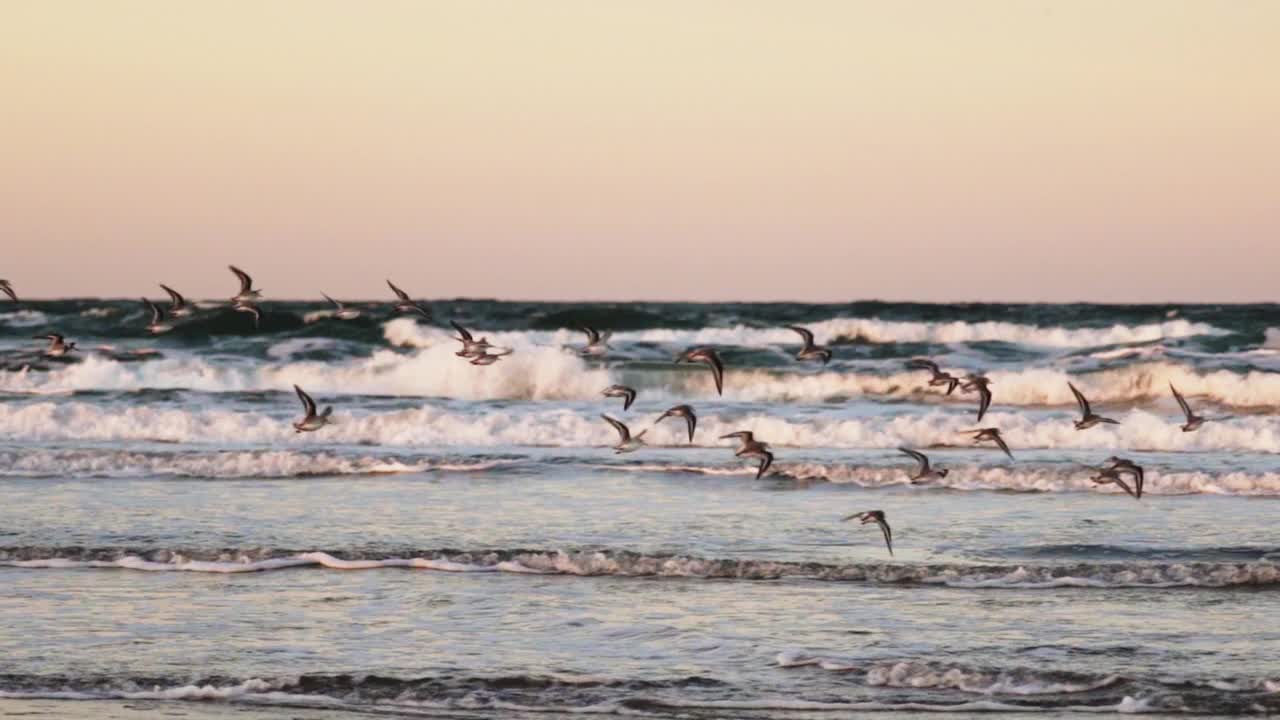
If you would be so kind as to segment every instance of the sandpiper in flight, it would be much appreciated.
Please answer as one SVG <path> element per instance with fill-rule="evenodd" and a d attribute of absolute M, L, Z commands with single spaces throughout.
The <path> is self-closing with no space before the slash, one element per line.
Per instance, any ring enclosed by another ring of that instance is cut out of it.
<path fill-rule="evenodd" d="M 388 278 L 387 284 L 397 297 L 397 301 L 393 307 L 393 311 L 399 313 L 420 313 L 423 317 L 430 318 L 430 312 L 417 302 L 411 299 L 407 293 L 395 285 Z"/>
<path fill-rule="evenodd" d="M 951 395 L 952 393 L 960 383 L 960 379 L 948 373 L 942 371 L 936 363 L 930 360 L 923 358 L 917 358 L 908 361 L 907 367 L 913 369 L 925 369 L 930 371 L 932 376 L 928 383 L 929 387 L 934 387 L 947 386 L 946 395 Z"/>
<path fill-rule="evenodd" d="M 759 480 L 770 467 L 774 459 L 773 453 L 768 450 L 767 444 L 755 440 L 752 431 L 738 431 L 720 437 L 723 439 L 737 439 L 740 443 L 739 447 L 735 452 L 735 456 L 741 457 L 758 458 L 759 464 L 755 478 Z"/>
<path fill-rule="evenodd" d="M 607 353 L 611 348 L 607 343 L 612 333 L 607 331 L 603 333 L 595 329 L 588 326 L 584 326 L 579 329 L 587 335 L 587 344 L 579 350 L 579 354 L 583 356 L 601 356 Z"/>
<path fill-rule="evenodd" d="M 965 377 L 964 383 L 961 387 L 962 392 L 971 392 L 976 391 L 979 395 L 979 406 L 977 416 L 977 421 L 981 422 L 990 405 L 992 396 L 989 386 L 991 382 L 987 377 L 977 374 L 971 374 Z"/>
<path fill-rule="evenodd" d="M 825 365 L 832 359 L 832 351 L 824 346 L 815 345 L 813 333 L 806 328 L 799 326 L 787 326 L 787 328 L 795 332 L 801 336 L 803 343 L 802 348 L 796 353 L 795 358 L 800 361 L 819 360 Z"/>
<path fill-rule="evenodd" d="M 180 318 L 190 316 L 194 314 L 194 309 L 185 299 L 181 294 L 165 284 L 162 283 L 158 285 L 170 296 L 170 306 L 167 310 L 167 315 L 171 318 Z"/>
<path fill-rule="evenodd" d="M 1143 467 L 1128 459 L 1117 456 L 1112 456 L 1106 459 L 1106 465 L 1103 466 L 1102 471 L 1115 471 L 1120 474 L 1128 474 L 1132 476 L 1136 493 L 1135 498 L 1140 499 L 1144 491 L 1145 481 L 1145 471 Z"/>
<path fill-rule="evenodd" d="M 604 389 L 601 394 L 607 397 L 619 397 L 624 399 L 624 411 L 629 410 L 635 399 L 637 391 L 631 387 L 615 384 Z"/>
<path fill-rule="evenodd" d="M 332 406 L 327 406 L 322 413 L 317 413 L 317 406 L 312 397 L 295 384 L 294 389 L 303 406 L 305 414 L 303 419 L 293 424 L 297 433 L 315 431 L 332 422 L 330 418 L 332 411 Z"/>
<path fill-rule="evenodd" d="M 321 295 L 329 302 L 335 306 L 334 317 L 340 320 L 353 320 L 361 316 L 361 311 L 357 309 L 351 308 L 322 292 Z"/>
<path fill-rule="evenodd" d="M 689 442 L 692 443 L 694 439 L 694 435 L 697 423 L 697 417 L 692 407 L 686 404 L 682 404 L 673 407 L 664 412 L 655 422 L 655 425 L 668 417 L 683 417 L 687 427 Z"/>
<path fill-rule="evenodd" d="M 146 327 L 147 332 L 153 335 L 157 335 L 169 332 L 174 329 L 173 324 L 164 322 L 164 315 L 160 308 L 153 302 L 146 298 L 142 298 L 141 301 L 151 311 L 151 320 Z"/>
<path fill-rule="evenodd" d="M 718 354 L 713 348 L 705 347 L 701 347 L 688 350 L 677 357 L 675 362 L 700 362 L 706 364 L 712 372 L 718 395 L 723 395 L 723 375 L 724 371 L 723 364 Z"/>
<path fill-rule="evenodd" d="M 945 478 L 949 473 L 949 469 L 935 469 L 931 467 L 928 457 L 923 453 L 904 447 L 899 447 L 899 451 L 911 457 L 916 460 L 918 464 L 915 471 L 909 478 L 912 484 L 924 483 L 937 479 Z"/>
<path fill-rule="evenodd" d="M 56 333 L 49 333 L 51 334 L 33 336 L 33 339 L 43 339 L 50 341 L 49 347 L 43 351 L 43 355 L 55 358 L 64 356 L 76 348 L 76 342 L 66 342 L 63 335 Z"/>
<path fill-rule="evenodd" d="M 1011 459 L 1013 459 L 1012 453 L 1003 438 L 998 428 L 993 427 L 964 430 L 960 432 L 965 433 L 972 433 L 975 444 L 987 441 L 993 442 Z"/>
<path fill-rule="evenodd" d="M 1182 432 L 1191 432 L 1200 428 L 1206 420 L 1204 417 L 1195 415 L 1188 403 L 1175 387 L 1170 383 L 1170 388 L 1176 400 L 1185 416 L 1186 422 L 1181 426 Z"/>
<path fill-rule="evenodd" d="M 1069 387 L 1075 397 L 1081 413 L 1082 419 L 1078 421 L 1074 421 L 1074 425 L 1077 430 L 1084 430 L 1095 426 L 1101 423 L 1114 424 L 1120 424 L 1116 420 L 1100 416 L 1092 412 L 1089 402 L 1082 393 L 1072 383 L 1068 382 Z"/>
<path fill-rule="evenodd" d="M 462 343 L 462 348 L 454 354 L 465 358 L 477 358 L 487 355 L 489 349 L 497 347 L 490 344 L 485 337 L 475 340 L 471 332 L 455 321 L 450 320 L 450 324 L 458 334 L 454 339 Z M 491 356 L 496 358 L 508 353 L 498 353 Z M 479 364 L 491 364 L 489 363 L 476 363 Z"/>
<path fill-rule="evenodd" d="M 231 272 L 236 275 L 240 283 L 240 289 L 238 293 L 229 300 L 234 304 L 252 304 L 260 298 L 261 294 L 260 290 L 252 289 L 253 282 L 251 277 L 242 270 L 233 265 L 227 266 Z"/>
<path fill-rule="evenodd" d="M 607 415 L 600 416 L 613 427 L 617 432 L 619 436 L 619 442 L 612 446 L 616 454 L 631 452 L 636 450 L 644 445 L 642 438 L 648 429 L 641 431 L 633 437 L 630 432 L 629 428 L 623 423 Z"/>
<path fill-rule="evenodd" d="M 878 525 L 884 537 L 888 551 L 893 557 L 892 540 L 892 531 L 886 519 L 884 512 L 880 510 L 873 510 L 853 514 L 842 518 L 845 522 L 856 519 L 860 520 L 863 525 L 868 524 L 873 522 Z"/>

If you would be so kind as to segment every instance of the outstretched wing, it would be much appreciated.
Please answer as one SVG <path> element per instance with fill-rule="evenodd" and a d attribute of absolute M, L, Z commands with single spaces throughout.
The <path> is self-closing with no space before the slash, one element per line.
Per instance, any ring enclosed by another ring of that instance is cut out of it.
<path fill-rule="evenodd" d="M 235 274 L 239 280 L 240 284 L 240 292 L 245 293 L 252 290 L 252 280 L 250 276 L 242 270 L 233 265 L 228 265 L 229 270 Z"/>
<path fill-rule="evenodd" d="M 294 388 L 296 393 L 303 405 L 305 414 L 309 417 L 316 413 L 316 405 L 313 399 L 295 383 Z"/>
<path fill-rule="evenodd" d="M 876 517 L 876 523 L 880 528 L 885 539 L 887 548 L 893 557 L 892 538 L 892 530 L 882 514 Z"/>
<path fill-rule="evenodd" d="M 714 351 L 708 351 L 706 354 L 708 363 L 712 371 L 718 395 L 723 395 L 723 380 L 724 370 L 722 362 L 718 354 Z"/>
<path fill-rule="evenodd" d="M 337 308 L 341 309 L 342 305 L 337 301 L 332 298 L 325 293 L 321 292 L 322 297 L 323 297 Z"/>
<path fill-rule="evenodd" d="M 463 341 L 469 343 L 473 342 L 473 337 L 471 333 L 458 323 L 456 321 L 450 320 L 451 325 L 459 334 Z"/>
<path fill-rule="evenodd" d="M 693 443 L 697 422 L 697 418 L 693 411 L 689 408 L 684 415 L 688 431 L 689 442 Z"/>
<path fill-rule="evenodd" d="M 162 318 L 162 312 L 153 302 L 146 298 L 141 298 L 142 301 L 147 308 L 151 311 L 152 315 L 151 324 L 158 324 Z"/>
<path fill-rule="evenodd" d="M 1189 405 L 1184 398 L 1170 382 L 1170 388 L 1176 400 L 1188 421 L 1192 420 L 1193 413 Z"/>
<path fill-rule="evenodd" d="M 1089 402 L 1085 397 L 1070 381 L 1068 384 L 1070 389 L 1075 397 L 1081 413 L 1084 418 L 1091 414 L 1091 410 Z"/>
<path fill-rule="evenodd" d="M 797 333 L 801 336 L 805 346 L 812 346 L 814 343 L 814 336 L 812 332 L 806 328 L 799 326 L 787 326 L 787 328 Z"/>
<path fill-rule="evenodd" d="M 588 343 L 590 345 L 595 345 L 600 341 L 601 337 L 600 333 L 596 330 L 588 326 L 583 326 L 579 329 L 587 335 Z"/>
<path fill-rule="evenodd" d="M 620 437 L 620 441 L 624 443 L 630 440 L 630 431 L 626 425 L 610 416 L 602 414 L 601 417 L 613 427 L 618 433 Z"/>
<path fill-rule="evenodd" d="M 925 358 L 916 358 L 909 360 L 906 364 L 908 368 L 917 369 L 926 369 L 935 374 L 940 373 L 940 369 L 937 363 Z"/>
<path fill-rule="evenodd" d="M 411 302 L 411 298 L 403 290 L 399 288 L 388 279 L 387 284 L 400 300 L 407 302 Z"/>
<path fill-rule="evenodd" d="M 997 432 L 992 434 L 992 439 L 1010 459 L 1014 458 L 1008 446 L 1001 435 Z"/>
<path fill-rule="evenodd" d="M 185 305 L 185 298 L 179 293 L 165 284 L 162 283 L 158 285 L 170 296 L 171 304 L 175 307 Z"/>
<path fill-rule="evenodd" d="M 978 386 L 979 398 L 979 407 L 977 419 L 980 422 L 983 418 L 990 405 L 992 397 L 990 389 L 984 384 Z"/>
<path fill-rule="evenodd" d="M 904 447 L 899 447 L 899 451 L 915 459 L 918 462 L 917 475 L 925 473 L 929 470 L 929 460 L 923 453 Z"/>
<path fill-rule="evenodd" d="M 757 480 L 761 478 L 766 471 L 771 467 L 774 457 L 772 453 L 767 451 L 761 453 L 761 459 L 756 476 L 755 476 Z"/>
<path fill-rule="evenodd" d="M 18 302 L 18 297 L 8 282 L 0 282 L 0 290 L 14 302 Z"/>

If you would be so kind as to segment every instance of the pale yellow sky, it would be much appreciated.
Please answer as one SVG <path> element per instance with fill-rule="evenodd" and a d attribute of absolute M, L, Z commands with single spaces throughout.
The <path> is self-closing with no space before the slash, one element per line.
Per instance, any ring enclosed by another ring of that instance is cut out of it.
<path fill-rule="evenodd" d="M 677 1 L 344 1 L 6 0 L 0 6 L 0 274 L 29 296 L 157 294 L 160 280 L 196 296 L 225 297 L 235 288 L 228 261 L 249 268 L 269 297 L 383 297 L 388 275 L 417 295 L 557 299 L 1280 300 L 1280 2 L 1146 0 L 841 2 Z"/>

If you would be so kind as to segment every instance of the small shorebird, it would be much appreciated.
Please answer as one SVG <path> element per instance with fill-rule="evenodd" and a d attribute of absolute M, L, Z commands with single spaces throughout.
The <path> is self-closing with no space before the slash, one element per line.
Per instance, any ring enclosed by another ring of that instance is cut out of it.
<path fill-rule="evenodd" d="M 878 525 L 884 537 L 888 551 L 893 557 L 892 540 L 892 531 L 886 519 L 884 512 L 880 510 L 873 510 L 853 514 L 842 518 L 845 522 L 856 519 L 860 520 L 863 525 L 868 524 L 873 522 Z"/>
<path fill-rule="evenodd" d="M 1206 418 L 1195 415 L 1188 403 L 1175 387 L 1170 383 L 1170 388 L 1186 419 L 1186 423 L 1181 426 L 1182 432 L 1191 432 L 1197 430 L 1206 422 Z"/>
<path fill-rule="evenodd" d="M 317 413 L 317 406 L 312 397 L 295 384 L 294 389 L 303 406 L 305 414 L 303 419 L 293 424 L 297 433 L 315 431 L 332 422 L 330 418 L 332 411 L 332 406 L 327 406 L 322 413 Z"/>
<path fill-rule="evenodd" d="M 459 333 L 454 339 L 462 343 L 462 348 L 454 354 L 465 358 L 476 358 L 487 355 L 489 349 L 504 349 L 490 344 L 485 337 L 475 340 L 471 332 L 455 321 L 450 320 L 450 325 Z M 498 353 L 491 356 L 496 358 L 509 353 Z M 491 363 L 476 363 L 478 364 L 492 364 Z"/>
<path fill-rule="evenodd" d="M 977 374 L 970 374 L 965 378 L 964 383 L 961 387 L 962 392 L 971 392 L 976 391 L 979 395 L 979 405 L 977 417 L 977 421 L 981 422 L 990 405 L 992 398 L 992 394 L 989 388 L 991 382 L 987 377 Z"/>
<path fill-rule="evenodd" d="M 724 371 L 723 364 L 715 349 L 707 347 L 700 347 L 689 350 L 676 357 L 675 362 L 700 362 L 706 364 L 712 372 L 718 395 L 723 395 L 723 377 Z"/>
<path fill-rule="evenodd" d="M 66 342 L 63 335 L 56 333 L 49 333 L 51 334 L 33 336 L 33 339 L 44 339 L 50 342 L 49 347 L 42 352 L 44 356 L 53 358 L 62 357 L 76 349 L 76 342 Z"/>
<path fill-rule="evenodd" d="M 162 282 L 159 286 L 170 296 L 170 306 L 167 310 L 167 315 L 171 318 L 178 318 L 187 317 L 193 315 L 195 310 L 185 299 L 182 295 Z"/>
<path fill-rule="evenodd" d="M 153 335 L 157 335 L 169 332 L 175 328 L 173 324 L 164 322 L 164 314 L 158 306 L 147 298 L 141 298 L 142 303 L 151 311 L 151 321 L 146 327 L 147 332 Z"/>
<path fill-rule="evenodd" d="M 503 357 L 510 355 L 513 351 L 509 349 L 501 349 L 504 351 L 497 353 L 493 353 L 481 352 L 475 355 L 465 356 L 460 352 L 455 354 L 464 357 L 470 357 L 470 364 L 480 366 L 484 366 L 491 365 L 499 361 Z"/>
<path fill-rule="evenodd" d="M 673 407 L 664 412 L 655 423 L 655 425 L 668 417 L 683 417 L 687 427 L 689 442 L 693 442 L 697 421 L 696 415 L 692 407 L 686 404 L 682 404 Z"/>
<path fill-rule="evenodd" d="M 742 457 L 757 458 L 759 462 L 756 479 L 760 479 L 770 467 L 774 459 L 773 453 L 768 450 L 767 444 L 755 440 L 752 431 L 738 431 L 723 436 L 719 439 L 737 439 L 740 443 L 739 447 L 735 452 L 735 456 Z"/>
<path fill-rule="evenodd" d="M 624 411 L 628 410 L 634 401 L 637 393 L 635 389 L 622 385 L 612 385 L 602 391 L 602 395 L 606 397 L 619 397 L 624 398 Z"/>
<path fill-rule="evenodd" d="M 232 309 L 237 312 L 249 314 L 253 317 L 254 329 L 260 328 L 261 313 L 260 309 L 256 304 L 249 302 L 233 302 Z"/>
<path fill-rule="evenodd" d="M 1145 481 L 1145 472 L 1143 467 L 1128 459 L 1116 456 L 1110 456 L 1101 470 L 1105 472 L 1112 471 L 1119 474 L 1128 474 L 1134 479 L 1134 487 L 1136 491 L 1135 498 L 1140 499 L 1144 491 Z"/>
<path fill-rule="evenodd" d="M 393 307 L 393 311 L 399 313 L 417 313 L 426 318 L 430 318 L 430 312 L 408 296 L 408 294 L 394 284 L 388 278 L 387 284 L 397 297 L 397 301 Z"/>
<path fill-rule="evenodd" d="M 1140 499 L 1140 494 L 1136 493 L 1121 477 L 1121 470 L 1114 468 L 1100 470 L 1097 475 L 1091 476 L 1091 480 L 1097 485 L 1106 484 L 1114 484 L 1121 488 L 1128 494 L 1136 499 Z"/>
<path fill-rule="evenodd" d="M 914 473 L 908 477 L 912 484 L 929 482 L 933 480 L 945 478 L 949 473 L 949 469 L 935 469 L 931 467 L 928 457 L 923 453 L 904 447 L 899 447 L 899 451 L 911 457 L 917 461 L 918 465 Z"/>
<path fill-rule="evenodd" d="M 343 321 L 356 319 L 361 316 L 361 311 L 357 309 L 347 307 L 344 303 L 338 301 L 321 292 L 322 297 L 335 306 L 333 317 Z"/>
<path fill-rule="evenodd" d="M 587 344 L 579 350 L 579 354 L 583 356 L 602 356 L 606 354 L 608 350 L 613 349 L 607 343 L 612 333 L 607 331 L 602 333 L 588 326 L 583 326 L 579 329 L 587 335 Z"/>
<path fill-rule="evenodd" d="M 1116 420 L 1100 416 L 1092 412 L 1089 402 L 1082 393 L 1072 383 L 1068 382 L 1068 385 L 1075 397 L 1081 413 L 1082 419 L 1078 421 L 1074 421 L 1074 425 L 1077 430 L 1085 430 L 1101 423 L 1114 424 L 1120 424 Z"/>
<path fill-rule="evenodd" d="M 601 417 L 613 427 L 617 432 L 619 436 L 619 442 L 611 447 L 615 450 L 615 454 L 632 452 L 638 449 L 644 445 L 642 438 L 648 429 L 641 431 L 633 437 L 630 432 L 629 428 L 623 423 L 607 415 L 602 414 Z"/>
<path fill-rule="evenodd" d="M 18 298 L 9 281 L 8 280 L 0 279 L 0 292 L 2 292 L 9 297 L 12 302 L 19 302 Z"/>
<path fill-rule="evenodd" d="M 987 441 L 994 442 L 1010 459 L 1014 459 L 998 428 L 992 427 L 980 428 L 959 431 L 963 433 L 973 433 L 973 441 L 975 444 Z"/>
<path fill-rule="evenodd" d="M 960 379 L 948 373 L 942 371 L 937 364 L 931 360 L 923 358 L 917 358 L 908 361 L 907 367 L 911 369 L 922 369 L 929 370 L 932 376 L 928 383 L 929 387 L 934 387 L 947 386 L 946 395 L 950 396 L 960 383 Z"/>
<path fill-rule="evenodd" d="M 229 270 L 236 275 L 240 283 L 240 289 L 238 293 L 229 300 L 234 304 L 252 304 L 260 298 L 261 294 L 260 290 L 256 290 L 252 288 L 253 283 L 252 278 L 242 270 L 233 265 L 228 265 Z"/>
<path fill-rule="evenodd" d="M 803 343 L 802 347 L 794 357 L 801 361 L 814 360 L 819 360 L 825 365 L 832 359 L 832 351 L 824 346 L 815 345 L 813 333 L 806 328 L 799 326 L 785 326 L 789 329 L 797 333 L 801 336 Z"/>

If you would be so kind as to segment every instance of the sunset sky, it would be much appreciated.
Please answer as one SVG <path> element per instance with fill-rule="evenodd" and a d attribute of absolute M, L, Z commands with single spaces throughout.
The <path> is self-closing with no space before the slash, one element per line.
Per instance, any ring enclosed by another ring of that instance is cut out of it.
<path fill-rule="evenodd" d="M 159 280 L 197 297 L 226 297 L 236 288 L 228 262 L 250 269 L 268 297 L 382 298 L 388 276 L 418 296 L 544 299 L 792 299 L 1280 301 L 1280 2 L 1147 0 L 840 2 L 669 1 L 231 2 L 7 0 L 0 7 L 0 275 L 29 297 L 160 295 Z"/>

